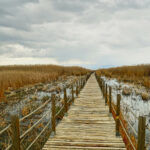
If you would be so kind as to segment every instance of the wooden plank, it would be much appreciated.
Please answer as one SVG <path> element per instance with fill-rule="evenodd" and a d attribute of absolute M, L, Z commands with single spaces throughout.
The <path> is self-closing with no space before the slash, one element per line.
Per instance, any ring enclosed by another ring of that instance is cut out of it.
<path fill-rule="evenodd" d="M 105 106 L 105 100 L 104 100 L 98 84 L 96 80 L 94 75 L 92 75 L 78 96 L 78 98 L 74 100 L 74 105 L 70 107 L 69 112 L 68 110 L 68 115 L 64 117 L 62 121 L 58 125 L 56 129 L 57 133 L 53 138 L 49 138 L 45 145 L 44 144 L 43 150 L 67 150 L 71 149 L 90 150 L 100 150 L 101 149 L 106 150 L 104 149 L 111 150 L 121 150 L 126 149 L 122 139 L 121 137 L 116 137 L 115 121 L 113 119 L 109 114 L 109 106 Z"/>
<path fill-rule="evenodd" d="M 84 147 L 74 146 L 70 147 L 66 146 L 60 146 L 62 147 L 58 146 L 53 146 L 49 147 L 46 147 L 42 149 L 45 150 L 53 150 L 51 149 L 56 150 L 71 150 L 69 149 L 74 150 L 78 150 L 76 149 L 83 150 L 126 150 L 126 148 L 121 148 L 107 147 Z"/>
<path fill-rule="evenodd" d="M 90 147 L 124 147 L 124 143 L 119 143 L 115 142 L 117 143 L 107 142 L 102 142 L 94 143 L 96 142 L 91 143 L 87 142 L 89 143 L 85 142 L 79 142 L 81 141 L 76 142 L 72 142 L 74 141 L 70 142 L 66 141 L 62 142 L 58 141 L 48 141 L 47 144 L 48 145 L 64 146 L 75 146 Z"/>

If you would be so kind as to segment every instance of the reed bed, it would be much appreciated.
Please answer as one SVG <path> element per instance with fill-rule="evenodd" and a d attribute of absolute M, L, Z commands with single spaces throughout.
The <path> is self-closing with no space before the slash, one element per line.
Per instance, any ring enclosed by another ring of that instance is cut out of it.
<path fill-rule="evenodd" d="M 16 89 L 21 87 L 26 86 L 33 84 L 39 83 L 50 82 L 54 80 L 56 80 L 61 76 L 65 76 L 74 75 L 78 76 L 86 74 L 90 71 L 89 70 L 81 67 L 68 67 L 52 65 L 15 65 L 13 66 L 0 66 L 0 101 L 4 101 L 5 99 L 4 92 L 10 88 Z"/>
<path fill-rule="evenodd" d="M 103 75 L 111 78 L 116 78 L 120 81 L 129 82 L 142 85 L 146 87 L 146 88 L 150 88 L 150 66 L 148 63 L 147 65 L 143 65 L 129 66 L 116 67 L 116 68 L 101 69 L 97 70 L 97 74 L 99 75 Z"/>

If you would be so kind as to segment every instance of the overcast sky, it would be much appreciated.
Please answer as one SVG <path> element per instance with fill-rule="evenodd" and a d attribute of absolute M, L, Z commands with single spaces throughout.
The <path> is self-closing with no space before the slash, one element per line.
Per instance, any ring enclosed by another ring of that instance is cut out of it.
<path fill-rule="evenodd" d="M 140 64 L 145 63 L 150 63 L 150 0 L 0 0 L 0 65 L 15 64 L 47 64 L 70 65 L 80 65 L 86 67 L 95 68 L 124 65 Z"/>

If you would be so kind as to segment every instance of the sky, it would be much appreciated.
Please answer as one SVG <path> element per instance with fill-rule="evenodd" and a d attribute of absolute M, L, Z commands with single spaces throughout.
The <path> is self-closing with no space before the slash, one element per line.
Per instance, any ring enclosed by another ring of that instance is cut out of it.
<path fill-rule="evenodd" d="M 94 69 L 104 67 L 110 67 L 124 65 L 133 65 L 150 63 L 150 0 L 0 0 L 0 65 L 27 64 L 43 64 L 70 65 L 81 66 Z"/>

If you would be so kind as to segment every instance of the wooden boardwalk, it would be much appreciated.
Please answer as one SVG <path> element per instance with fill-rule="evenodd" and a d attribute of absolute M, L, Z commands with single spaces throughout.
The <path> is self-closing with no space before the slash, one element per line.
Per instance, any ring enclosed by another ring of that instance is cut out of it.
<path fill-rule="evenodd" d="M 71 106 L 68 112 L 68 115 L 64 117 L 56 129 L 56 135 L 52 138 L 50 137 L 46 143 L 43 148 L 43 150 L 73 150 L 77 149 L 84 150 L 106 150 L 104 149 L 111 150 L 121 150 L 126 149 L 122 139 L 121 137 L 116 137 L 115 126 L 115 122 L 112 116 L 109 115 L 109 110 L 108 106 L 105 106 L 105 102 L 95 77 L 94 74 L 92 74 L 85 86 L 79 95 L 77 99 L 75 99 L 74 105 Z"/>

